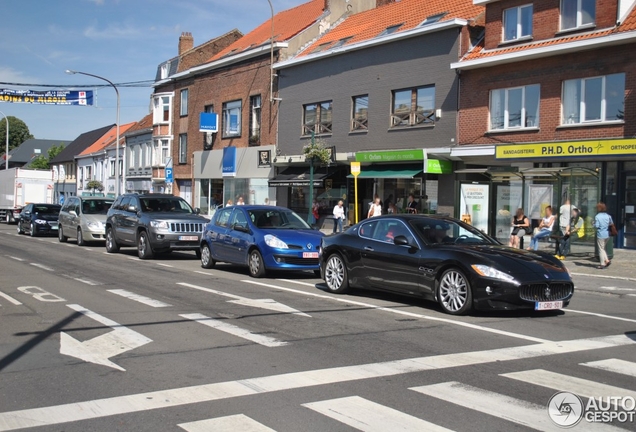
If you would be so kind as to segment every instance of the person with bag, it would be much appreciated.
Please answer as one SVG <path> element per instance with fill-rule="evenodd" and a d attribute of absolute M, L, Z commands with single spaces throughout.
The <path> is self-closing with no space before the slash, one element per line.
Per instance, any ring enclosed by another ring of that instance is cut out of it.
<path fill-rule="evenodd" d="M 530 245 L 526 250 L 538 250 L 538 240 L 545 237 L 548 237 L 552 232 L 555 221 L 555 217 L 553 214 L 551 205 L 545 208 L 545 217 L 541 221 L 538 227 L 535 231 L 531 238 Z"/>
<path fill-rule="evenodd" d="M 530 223 L 522 208 L 518 208 L 514 217 L 511 224 L 513 228 L 511 232 L 509 243 L 509 247 L 520 248 L 520 240 L 526 233 L 530 232 Z"/>
<path fill-rule="evenodd" d="M 611 263 L 607 256 L 606 247 L 608 241 L 611 240 L 610 235 L 610 225 L 614 226 L 612 218 L 607 212 L 607 208 L 605 203 L 599 202 L 596 206 L 597 213 L 594 220 L 594 226 L 596 229 L 597 244 L 600 264 L 597 267 L 597 269 L 606 269 Z"/>
<path fill-rule="evenodd" d="M 571 221 L 559 245 L 557 257 L 562 260 L 570 253 L 570 245 L 572 241 L 577 239 L 583 237 L 584 233 L 583 227 L 584 223 L 584 219 L 580 215 L 580 210 L 576 208 L 573 208 Z"/>
<path fill-rule="evenodd" d="M 367 217 L 369 218 L 379 216 L 383 215 L 382 214 L 382 208 L 381 199 L 378 197 L 376 197 L 374 202 L 371 204 Z"/>

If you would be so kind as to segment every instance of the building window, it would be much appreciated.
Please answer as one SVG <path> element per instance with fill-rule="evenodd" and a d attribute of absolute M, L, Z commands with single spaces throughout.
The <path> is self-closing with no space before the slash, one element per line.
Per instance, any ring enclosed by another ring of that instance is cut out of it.
<path fill-rule="evenodd" d="M 161 79 L 166 79 L 169 75 L 169 74 L 171 63 L 170 61 L 167 62 L 161 65 L 160 74 Z"/>
<path fill-rule="evenodd" d="M 115 160 L 110 160 L 110 177 L 115 177 Z"/>
<path fill-rule="evenodd" d="M 624 120 L 625 78 L 625 73 L 604 76 L 563 81 L 563 103 L 562 124 L 578 124 L 582 123 Z"/>
<path fill-rule="evenodd" d="M 250 96 L 250 116 L 249 131 L 250 129 L 249 144 L 252 145 L 259 145 L 261 137 L 261 95 Z"/>
<path fill-rule="evenodd" d="M 223 103 L 223 112 L 222 116 L 223 124 L 222 137 L 225 138 L 237 137 L 241 136 L 241 110 L 242 100 L 237 100 L 235 101 Z"/>
<path fill-rule="evenodd" d="M 596 0 L 561 0 L 561 9 L 560 13 L 561 19 L 561 30 L 573 29 L 587 25 L 591 25 L 595 23 L 595 14 Z"/>
<path fill-rule="evenodd" d="M 504 10 L 504 41 L 511 41 L 532 36 L 532 24 L 533 6 L 531 5 L 525 5 Z"/>
<path fill-rule="evenodd" d="M 168 122 L 170 119 L 170 112 L 171 96 L 157 96 L 154 98 L 153 111 L 153 120 L 154 124 Z"/>
<path fill-rule="evenodd" d="M 379 32 L 378 36 L 383 36 L 391 34 L 397 31 L 403 24 L 404 23 L 399 23 L 401 24 L 393 25 L 388 27 L 380 33 Z"/>
<path fill-rule="evenodd" d="M 179 137 L 179 154 L 178 163 L 181 164 L 186 164 L 187 162 L 187 134 L 180 134 Z"/>
<path fill-rule="evenodd" d="M 312 132 L 316 134 L 327 134 L 332 133 L 332 104 L 331 100 L 326 102 L 314 103 L 303 106 L 303 135 L 310 135 Z"/>
<path fill-rule="evenodd" d="M 180 116 L 187 116 L 188 114 L 188 89 L 182 89 L 180 93 Z"/>
<path fill-rule="evenodd" d="M 426 86 L 417 88 L 393 91 L 393 99 L 391 121 L 391 127 L 400 127 L 421 125 L 434 124 L 435 102 L 435 86 Z"/>
<path fill-rule="evenodd" d="M 149 144 L 143 144 L 144 163 L 144 167 L 150 167 L 151 165 L 151 149 Z"/>
<path fill-rule="evenodd" d="M 154 141 L 154 166 L 162 167 L 166 165 L 169 157 L 170 151 L 170 144 L 168 139 L 162 139 Z"/>
<path fill-rule="evenodd" d="M 353 113 L 351 130 L 353 131 L 368 130 L 368 95 L 361 96 L 357 96 L 353 97 Z"/>
<path fill-rule="evenodd" d="M 133 146 L 129 148 L 128 153 L 128 168 L 132 170 L 135 166 L 136 152 L 137 146 Z"/>
<path fill-rule="evenodd" d="M 520 87 L 492 90 L 490 97 L 490 130 L 498 130 L 513 129 L 535 127 L 539 127 L 539 107 L 540 87 L 539 84 Z"/>

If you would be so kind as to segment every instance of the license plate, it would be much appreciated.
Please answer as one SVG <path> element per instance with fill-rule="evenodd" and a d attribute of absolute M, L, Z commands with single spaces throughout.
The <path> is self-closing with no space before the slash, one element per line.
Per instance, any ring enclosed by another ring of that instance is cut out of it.
<path fill-rule="evenodd" d="M 52 231 L 53 230 L 57 230 L 58 228 L 58 226 L 56 225 L 54 225 L 50 227 Z"/>
<path fill-rule="evenodd" d="M 563 301 L 554 301 L 552 302 L 535 302 L 535 310 L 553 310 L 562 309 L 563 305 Z"/>
<path fill-rule="evenodd" d="M 182 241 L 196 241 L 198 240 L 198 236 L 179 236 L 179 240 Z"/>
<path fill-rule="evenodd" d="M 303 258 L 318 258 L 319 256 L 318 252 L 303 252 Z"/>

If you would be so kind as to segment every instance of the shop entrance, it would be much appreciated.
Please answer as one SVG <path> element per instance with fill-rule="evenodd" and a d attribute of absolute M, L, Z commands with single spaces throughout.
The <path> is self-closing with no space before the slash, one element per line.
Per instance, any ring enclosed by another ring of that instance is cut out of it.
<path fill-rule="evenodd" d="M 618 241 L 626 248 L 636 248 L 636 171 L 626 171 L 622 173 L 621 183 L 624 189 L 624 192 L 621 197 L 619 210 L 620 220 L 615 222 L 619 230 L 619 236 Z"/>

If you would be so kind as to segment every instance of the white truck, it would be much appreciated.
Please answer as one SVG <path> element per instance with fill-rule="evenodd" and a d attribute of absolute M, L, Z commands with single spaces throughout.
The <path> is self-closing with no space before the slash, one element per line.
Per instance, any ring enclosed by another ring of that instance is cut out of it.
<path fill-rule="evenodd" d="M 34 170 L 18 168 L 5 169 L 0 170 L 0 220 L 8 223 L 12 223 L 16 222 L 23 207 L 30 203 L 53 203 L 54 199 L 54 184 L 52 171 L 48 170 Z"/>

